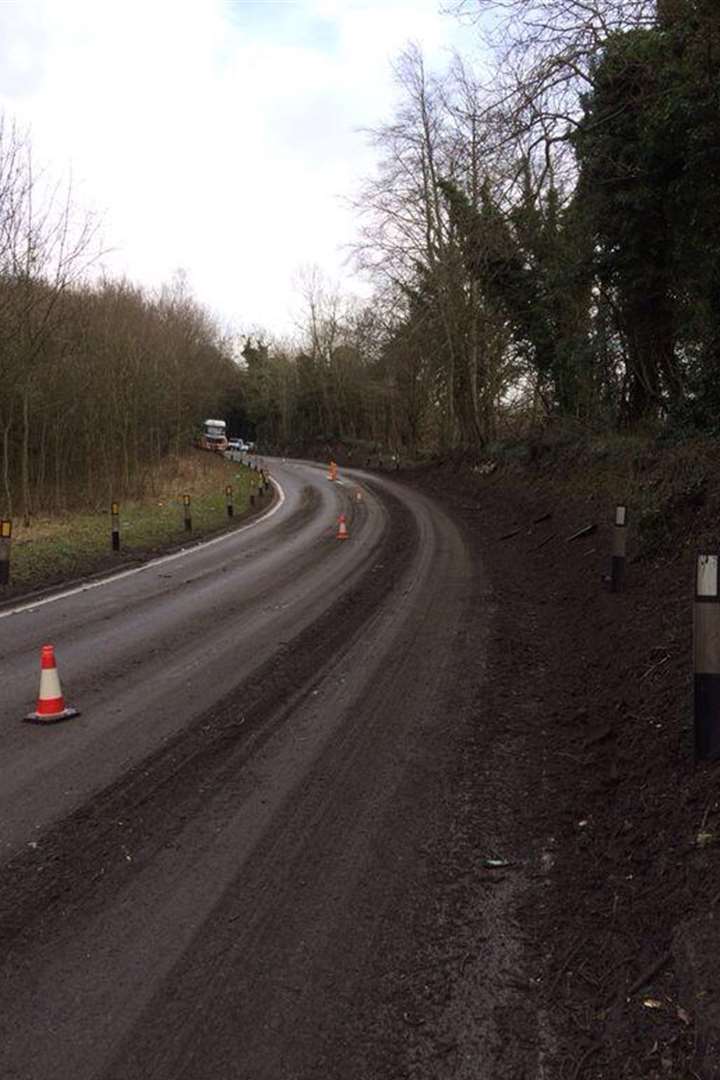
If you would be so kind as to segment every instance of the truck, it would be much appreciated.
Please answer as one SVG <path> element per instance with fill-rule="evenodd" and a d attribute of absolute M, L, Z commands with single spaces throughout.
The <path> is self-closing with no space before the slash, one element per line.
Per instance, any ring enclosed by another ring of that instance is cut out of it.
<path fill-rule="evenodd" d="M 198 444 L 201 449 L 209 450 L 219 452 L 223 452 L 227 449 L 228 443 L 226 432 L 226 421 L 215 419 L 206 419 L 203 423 L 203 431 L 199 438 Z"/>

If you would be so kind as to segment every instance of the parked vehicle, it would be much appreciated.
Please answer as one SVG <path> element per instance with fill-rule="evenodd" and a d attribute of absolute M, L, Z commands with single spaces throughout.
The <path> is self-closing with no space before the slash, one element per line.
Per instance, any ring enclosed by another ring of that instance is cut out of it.
<path fill-rule="evenodd" d="M 198 445 L 203 449 L 219 452 L 225 451 L 228 447 L 228 442 L 226 434 L 226 422 L 222 420 L 210 419 L 206 419 L 203 425 L 203 431 L 199 439 Z"/>

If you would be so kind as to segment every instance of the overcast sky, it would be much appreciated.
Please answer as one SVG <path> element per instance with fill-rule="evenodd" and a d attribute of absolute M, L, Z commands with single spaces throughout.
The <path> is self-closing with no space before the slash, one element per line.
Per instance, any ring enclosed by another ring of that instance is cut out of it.
<path fill-rule="evenodd" d="M 142 0 L 0 0 L 0 105 L 6 117 L 29 129 L 35 158 L 60 178 L 72 171 L 76 201 L 102 214 L 104 242 L 114 249 L 104 260 L 111 270 L 153 287 L 184 267 L 195 296 L 238 330 L 258 324 L 275 333 L 288 332 L 297 307 L 297 269 L 315 263 L 336 279 L 350 273 L 343 265 L 354 230 L 352 214 L 341 202 L 372 167 L 373 153 L 358 130 L 390 118 L 395 95 L 390 63 L 410 39 L 422 46 L 430 66 L 443 66 L 451 47 L 460 46 L 470 31 L 439 11 L 442 0 Z"/>

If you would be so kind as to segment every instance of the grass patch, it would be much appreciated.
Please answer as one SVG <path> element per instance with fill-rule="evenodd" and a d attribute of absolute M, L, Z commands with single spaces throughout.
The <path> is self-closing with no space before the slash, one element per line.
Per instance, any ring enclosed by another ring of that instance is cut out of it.
<path fill-rule="evenodd" d="M 196 451 L 176 462 L 166 462 L 149 477 L 145 496 L 119 503 L 121 552 L 111 552 L 111 507 L 57 516 L 32 518 L 29 528 L 14 521 L 11 555 L 11 585 L 0 591 L 0 595 L 27 591 L 80 577 L 175 548 L 196 539 L 232 529 L 246 520 L 253 510 L 250 505 L 251 483 L 258 478 L 248 467 L 207 452 Z M 192 532 L 185 531 L 183 497 L 187 493 L 191 498 Z M 228 518 L 225 491 L 227 484 L 233 487 L 234 517 Z"/>

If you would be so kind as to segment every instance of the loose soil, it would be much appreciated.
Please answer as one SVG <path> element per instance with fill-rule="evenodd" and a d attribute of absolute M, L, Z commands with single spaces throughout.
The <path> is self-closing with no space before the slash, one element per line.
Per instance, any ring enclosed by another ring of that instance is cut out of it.
<path fill-rule="evenodd" d="M 692 1003 L 683 996 L 671 951 L 674 930 L 687 918 L 711 911 L 720 900 L 720 796 L 717 766 L 694 763 L 692 725 L 692 590 L 695 536 L 711 533 L 700 500 L 667 499 L 684 512 L 666 519 L 666 544 L 655 547 L 654 557 L 639 557 L 637 540 L 631 545 L 625 592 L 611 595 L 606 584 L 611 543 L 608 498 L 569 493 L 572 465 L 561 478 L 537 469 L 434 468 L 403 478 L 428 490 L 463 524 L 476 557 L 488 570 L 495 610 L 488 647 L 487 674 L 475 704 L 475 723 L 455 786 L 454 835 L 472 836 L 475 806 L 479 828 L 487 827 L 487 758 L 504 751 L 496 794 L 509 826 L 502 835 L 518 847 L 498 853 L 511 864 L 494 872 L 508 879 L 522 868 L 536 881 L 511 898 L 511 909 L 525 939 L 514 977 L 523 994 L 502 1020 L 508 1045 L 537 1041 L 541 1047 L 539 1071 L 523 1071 L 511 1053 L 507 1077 L 592 1078 L 696 1077 L 704 1074 Z M 460 875 L 483 865 L 476 843 L 463 841 Z M 587 524 L 598 528 L 573 541 L 567 538 Z M 437 1076 L 465 1076 L 456 1064 Z"/>

